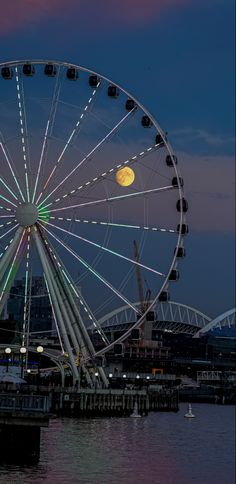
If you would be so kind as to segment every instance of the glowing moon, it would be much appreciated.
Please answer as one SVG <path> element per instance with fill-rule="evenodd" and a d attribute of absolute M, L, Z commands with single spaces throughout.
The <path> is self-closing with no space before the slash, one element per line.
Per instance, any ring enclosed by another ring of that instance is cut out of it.
<path fill-rule="evenodd" d="M 129 167 L 125 167 L 121 169 L 119 169 L 116 173 L 116 182 L 121 186 L 129 186 L 134 182 L 135 178 L 135 174 L 133 170 Z"/>

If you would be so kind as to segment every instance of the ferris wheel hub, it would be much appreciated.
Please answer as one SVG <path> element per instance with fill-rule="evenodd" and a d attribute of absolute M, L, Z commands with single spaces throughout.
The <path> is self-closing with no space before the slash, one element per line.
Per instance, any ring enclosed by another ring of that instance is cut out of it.
<path fill-rule="evenodd" d="M 24 203 L 20 205 L 19 205 L 16 210 L 16 219 L 20 226 L 24 227 L 28 227 L 33 225 L 37 222 L 38 218 L 38 210 L 37 206 L 31 203 Z"/>

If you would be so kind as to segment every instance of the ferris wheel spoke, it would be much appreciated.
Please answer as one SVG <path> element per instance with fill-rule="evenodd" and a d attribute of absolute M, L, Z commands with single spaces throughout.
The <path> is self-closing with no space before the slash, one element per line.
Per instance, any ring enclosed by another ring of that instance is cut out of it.
<path fill-rule="evenodd" d="M 38 216 L 41 221 L 51 220 L 59 222 L 63 221 L 64 222 L 73 222 L 85 224 L 97 225 L 105 227 L 109 226 L 111 227 L 125 229 L 133 229 L 147 231 L 171 233 L 176 233 L 176 230 L 172 229 L 163 228 L 150 226 L 138 225 L 127 224 L 121 223 L 117 223 L 102 221 L 91 220 L 83 219 L 79 219 L 75 217 L 60 217 L 50 216 L 46 218 L 46 216 Z"/>
<path fill-rule="evenodd" d="M 33 192 L 32 203 L 34 203 L 39 178 L 42 164 L 43 159 L 46 146 L 48 134 L 49 126 L 49 121 L 48 119 L 45 132 L 44 137 L 42 148 L 40 156 L 39 164 L 38 168 L 34 190 Z"/>
<path fill-rule="evenodd" d="M 40 208 L 51 196 L 52 195 L 71 177 L 86 160 L 91 159 L 91 158 L 103 144 L 116 133 L 127 119 L 135 112 L 135 108 L 126 114 L 109 132 L 106 136 L 99 141 L 96 145 L 69 173 L 65 177 L 44 199 L 39 205 Z"/>
<path fill-rule="evenodd" d="M 12 227 L 2 235 L 1 234 L 0 239 L 4 238 L 6 236 L 19 226 L 19 224 L 15 224 L 17 225 L 14 225 L 14 227 Z"/>
<path fill-rule="evenodd" d="M 8 184 L 4 179 L 5 178 L 0 177 L 0 181 L 1 183 L 5 188 L 12 196 L 15 200 L 19 200 L 18 199 L 13 190 L 12 191 Z"/>
<path fill-rule="evenodd" d="M 25 181 L 26 187 L 27 201 L 30 202 L 30 198 L 29 175 L 28 171 L 30 162 L 29 156 L 28 137 L 28 131 L 26 118 L 26 114 L 24 96 L 24 92 L 23 85 L 24 84 L 20 85 L 20 80 L 18 71 L 18 67 L 15 67 L 16 78 L 17 100 L 19 112 L 20 128 L 21 136 L 22 152 L 23 150 L 24 169 Z"/>
<path fill-rule="evenodd" d="M 23 315 L 22 339 L 22 346 L 24 347 L 26 343 L 26 340 L 29 328 L 27 328 L 28 319 L 29 303 L 30 305 L 29 296 L 29 281 L 30 275 L 29 273 L 30 255 L 31 231 L 30 227 L 29 229 L 28 227 L 27 234 L 27 242 L 26 257 L 25 278 L 24 302 Z"/>
<path fill-rule="evenodd" d="M 0 229 L 7 227 L 13 223 L 13 221 L 11 221 L 1 224 L 0 225 Z"/>
<path fill-rule="evenodd" d="M 34 203 L 36 195 L 39 179 L 41 171 L 44 161 L 46 161 L 46 158 L 48 146 L 49 136 L 51 136 L 53 129 L 60 95 L 62 83 L 61 66 L 59 68 L 53 93 L 51 107 L 48 120 L 46 125 L 44 137 L 40 155 L 39 163 L 37 172 L 35 185 L 32 199 L 32 203 Z M 36 203 L 38 203 L 43 193 L 43 190 L 38 197 Z"/>
<path fill-rule="evenodd" d="M 0 253 L 0 259 L 2 259 L 2 258 L 7 250 L 8 250 L 10 246 L 14 239 L 12 238 L 9 242 L 5 247 L 0 244 L 0 245 L 2 249 Z"/>
<path fill-rule="evenodd" d="M 3 224 L 1 222 L 0 226 L 0 229 L 4 229 L 13 223 L 13 221 L 8 222 Z M 3 236 L 0 237 L 0 239 L 4 238 L 6 236 L 4 235 L 8 235 L 9 232 L 6 234 L 4 232 Z M 4 215 L 2 216 L 0 216 L 0 218 L 5 217 Z M 1 253 L 0 259 L 1 258 L 3 254 Z M 0 246 L 2 247 L 1 243 Z M 6 216 L 7 218 L 7 215 Z"/>
<path fill-rule="evenodd" d="M 15 218 L 15 215 L 0 215 L 0 219 L 4 219 Z"/>
<path fill-rule="evenodd" d="M 70 253 L 74 257 L 85 267 L 99 280 L 130 307 L 137 313 L 139 314 L 141 312 L 123 295 L 111 284 L 100 274 L 95 270 L 83 259 L 72 249 L 60 239 L 56 236 L 44 226 L 40 224 L 45 231 L 52 237 Z"/>
<path fill-rule="evenodd" d="M 86 117 L 93 105 L 93 101 L 95 100 L 95 96 L 98 92 L 98 89 L 101 83 L 101 80 L 98 84 L 96 89 L 94 89 L 92 94 L 89 98 L 79 118 L 76 123 L 65 144 L 53 168 L 44 185 L 43 190 L 43 192 L 47 188 L 49 184 L 51 179 L 62 160 L 65 153 L 68 149 L 74 140 L 78 135 L 80 131 L 82 126 L 82 122 L 86 119 Z"/>
<path fill-rule="evenodd" d="M 11 208 L 0 205 L 0 210 L 3 210 L 9 212 L 11 214 L 15 213 L 15 210 L 11 209 Z M 12 215 L 10 216 L 14 216 L 16 215 Z M 3 217 L 5 217 L 4 215 Z M 7 215 L 6 216 L 7 218 Z"/>
<path fill-rule="evenodd" d="M 78 239 L 86 243 L 94 246 L 116 257 L 120 258 L 129 262 L 145 269 L 149 271 L 154 273 L 159 276 L 166 277 L 163 273 L 156 270 L 137 261 L 123 255 L 115 251 L 109 249 L 103 246 L 83 237 L 77 235 L 72 232 L 69 231 L 57 226 L 56 225 L 49 222 L 46 224 L 60 231 Z M 42 223 L 40 225 L 43 227 Z"/>
<path fill-rule="evenodd" d="M 67 210 L 77 208 L 87 207 L 87 206 L 103 204 L 104 203 L 109 203 L 117 201 L 131 199 L 131 198 L 143 196 L 148 195 L 155 193 L 161 193 L 174 189 L 174 188 L 171 184 L 170 186 L 162 187 L 146 190 L 131 193 L 123 195 L 105 198 L 104 199 L 94 200 L 91 201 L 69 206 L 52 209 L 49 212 L 49 213 Z M 42 206 L 42 209 L 39 209 L 39 213 L 40 215 L 44 214 L 44 209 Z"/>
<path fill-rule="evenodd" d="M 0 195 L 0 199 L 3 200 L 13 206 L 17 208 L 17 205 L 13 202 L 7 198 L 2 195 Z"/>
<path fill-rule="evenodd" d="M 7 152 L 6 147 L 5 149 L 4 144 L 1 140 L 0 142 L 0 146 L 1 148 L 6 161 L 11 173 L 18 190 L 21 197 L 24 202 L 25 200 L 25 198 L 19 184 L 17 177 L 13 168 L 13 164 L 10 159 L 10 157 Z M 1 137 L 3 140 L 2 136 L 1 134 Z"/>
<path fill-rule="evenodd" d="M 131 157 L 123 162 L 118 164 L 106 171 L 83 184 L 58 198 L 52 202 L 48 203 L 48 204 L 43 206 L 44 209 L 48 208 L 48 207 L 61 201 L 68 197 L 72 198 L 77 192 L 90 187 L 97 183 L 103 181 L 107 177 L 113 174 L 118 170 L 123 167 L 137 162 L 152 152 L 156 151 L 161 145 L 160 143 L 149 147 L 145 150 Z"/>

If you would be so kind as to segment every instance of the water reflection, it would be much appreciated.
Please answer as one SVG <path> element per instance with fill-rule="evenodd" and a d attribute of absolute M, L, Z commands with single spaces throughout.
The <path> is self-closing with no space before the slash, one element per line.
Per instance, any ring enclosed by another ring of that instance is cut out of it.
<path fill-rule="evenodd" d="M 200 404 L 194 406 L 195 419 L 189 420 L 183 418 L 186 411 L 186 405 L 182 404 L 178 414 L 166 413 L 153 413 L 146 417 L 140 419 L 124 418 L 98 419 L 88 420 L 60 419 L 52 420 L 49 429 L 43 429 L 41 437 L 41 458 L 40 463 L 34 466 L 0 465 L 0 483 L 34 483 L 55 484 L 59 483 L 70 484 L 138 484 L 188 484 L 192 482 L 196 484 L 234 484 L 234 407 Z"/>

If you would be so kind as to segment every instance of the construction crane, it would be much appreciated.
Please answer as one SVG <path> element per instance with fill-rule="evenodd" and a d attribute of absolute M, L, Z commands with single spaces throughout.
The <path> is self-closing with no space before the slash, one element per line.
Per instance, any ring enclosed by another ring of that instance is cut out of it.
<path fill-rule="evenodd" d="M 151 292 L 150 287 L 149 289 L 146 279 L 145 282 L 147 286 L 147 290 L 144 298 L 144 291 L 143 287 L 141 271 L 139 263 L 140 263 L 140 259 L 139 254 L 137 241 L 135 239 L 134 241 L 134 257 L 137 263 L 136 265 L 136 269 L 138 288 L 139 294 L 140 310 L 142 314 L 146 311 L 149 305 L 151 296 Z"/>

